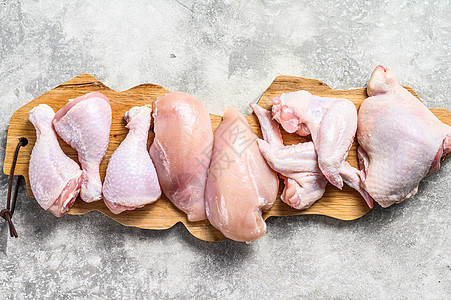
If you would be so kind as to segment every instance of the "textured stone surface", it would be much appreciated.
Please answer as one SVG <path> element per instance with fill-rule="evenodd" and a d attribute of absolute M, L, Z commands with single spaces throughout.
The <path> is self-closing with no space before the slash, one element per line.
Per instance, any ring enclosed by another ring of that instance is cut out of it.
<path fill-rule="evenodd" d="M 113 89 L 123 90 L 144 82 L 158 83 L 169 89 L 189 92 L 205 102 L 210 112 L 220 114 L 230 105 L 248 114 L 247 102 L 256 100 L 279 73 L 320 79 L 335 89 L 359 88 L 365 85 L 373 68 L 378 64 L 389 66 L 403 84 L 413 87 L 428 106 L 450 108 L 450 1 L 250 1 L 243 4 L 233 1 L 216 2 L 210 1 L 105 1 L 28 1 L 0 0 L 0 161 L 3 161 L 8 120 L 17 108 L 57 85 L 83 72 L 91 73 Z M 23 299 L 51 298 L 56 299 L 87 298 L 194 298 L 259 298 L 275 295 L 279 298 L 376 298 L 442 299 L 451 297 L 450 201 L 451 163 L 448 159 L 440 171 L 421 182 L 419 193 L 413 198 L 385 210 L 376 208 L 358 221 L 346 222 L 320 216 L 301 216 L 268 220 L 268 235 L 250 245 L 231 242 L 209 243 L 195 239 L 180 224 L 165 232 L 124 227 L 99 213 L 57 219 L 43 210 L 21 189 L 15 220 L 20 239 L 9 239 L 6 225 L 0 220 L 0 298 Z M 6 199 L 7 177 L 0 175 L 0 204 Z"/>

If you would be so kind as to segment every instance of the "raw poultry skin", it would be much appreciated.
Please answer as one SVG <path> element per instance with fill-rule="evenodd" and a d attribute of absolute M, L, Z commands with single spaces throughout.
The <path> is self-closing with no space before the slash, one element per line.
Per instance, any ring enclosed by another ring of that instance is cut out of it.
<path fill-rule="evenodd" d="M 357 128 L 357 111 L 353 103 L 346 99 L 340 98 L 330 98 L 315 96 L 306 91 L 298 91 L 285 94 L 271 99 L 273 118 L 278 121 L 287 132 L 292 133 L 296 133 L 302 136 L 311 135 L 312 139 L 318 158 L 318 166 L 329 182 L 340 189 L 343 187 L 343 182 L 359 192 L 371 209 L 373 206 L 373 201 L 366 191 L 361 186 L 361 172 L 352 166 L 345 160 L 352 145 Z"/>
<path fill-rule="evenodd" d="M 205 195 L 207 215 L 211 224 L 223 233 L 226 237 L 236 241 L 250 242 L 263 236 L 266 231 L 266 224 L 262 217 L 262 212 L 269 210 L 277 197 L 279 182 L 277 175 L 268 165 L 260 152 L 256 142 L 257 138 L 243 115 L 234 109 L 228 108 L 223 116 L 223 120 L 216 130 L 214 135 L 215 139 L 211 165 L 209 171 Z"/>
<path fill-rule="evenodd" d="M 258 118 L 264 139 L 265 140 L 258 139 L 259 149 L 269 165 L 273 170 L 279 173 L 284 180 L 285 184 L 284 190 L 281 196 L 282 201 L 294 208 L 301 210 L 308 208 L 324 195 L 327 180 L 319 168 L 315 149 L 312 142 L 308 142 L 284 146 L 278 123 L 272 119 L 270 111 L 264 109 L 256 104 L 249 104 Z"/>
<path fill-rule="evenodd" d="M 126 137 L 114 152 L 109 161 L 103 186 L 103 190 L 104 202 L 111 212 L 117 214 L 127 210 L 132 210 L 140 208 L 157 200 L 162 195 L 155 168 L 150 157 L 147 147 L 148 136 L 151 120 L 151 108 L 146 106 L 134 107 L 125 113 L 124 118 L 127 123 L 126 128 L 130 129 Z"/>
<path fill-rule="evenodd" d="M 63 140 L 78 152 L 78 158 L 81 164 L 83 172 L 82 185 L 80 195 L 83 200 L 87 202 L 92 202 L 102 199 L 102 185 L 99 170 L 99 165 L 107 150 L 111 125 L 112 112 L 108 98 L 102 94 L 97 92 L 93 92 L 69 101 L 67 104 L 56 113 L 53 123 L 56 131 Z"/>
<path fill-rule="evenodd" d="M 172 92 L 156 100 L 153 105 L 153 113 L 155 138 L 150 148 L 150 155 L 156 168 L 158 177 L 163 193 L 171 200 L 173 204 L 186 213 L 189 221 L 200 221 L 206 219 L 204 195 L 207 173 L 210 162 L 213 144 L 213 135 L 210 116 L 205 106 L 197 99 L 187 94 L 179 92 Z"/>
<path fill-rule="evenodd" d="M 36 129 L 36 141 L 30 157 L 29 168 L 29 178 L 32 191 L 35 198 L 42 208 L 49 211 L 55 216 L 60 217 L 66 213 L 73 205 L 79 193 L 81 186 L 82 171 L 77 163 L 65 155 L 58 142 L 52 123 L 53 118 L 55 114 L 52 108 L 44 103 L 32 109 L 29 113 L 29 119 Z"/>
<path fill-rule="evenodd" d="M 374 200 L 384 207 L 400 202 L 416 194 L 419 183 L 423 178 L 439 169 L 441 158 L 451 151 L 451 127 L 443 123 L 421 102 L 399 84 L 391 71 L 379 65 L 374 71 L 367 86 L 368 98 L 364 100 L 359 111 L 358 128 L 357 138 L 360 145 L 358 152 L 363 175 L 363 185 Z"/>

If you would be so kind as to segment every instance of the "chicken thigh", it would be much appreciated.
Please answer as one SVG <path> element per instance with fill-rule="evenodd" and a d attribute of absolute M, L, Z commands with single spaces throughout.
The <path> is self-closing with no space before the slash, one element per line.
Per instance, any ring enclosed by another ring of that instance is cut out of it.
<path fill-rule="evenodd" d="M 375 201 L 384 207 L 400 202 L 416 194 L 419 183 L 423 178 L 439 169 L 441 158 L 451 151 L 451 127 L 443 123 L 415 97 L 398 83 L 392 72 L 387 68 L 379 66 L 374 70 L 367 87 L 368 98 L 362 103 L 359 113 L 357 138 L 360 145 L 358 151 L 363 177 L 363 186 Z"/>
<path fill-rule="evenodd" d="M 373 206 L 373 202 L 371 198 L 361 186 L 360 171 L 353 167 L 345 160 L 352 145 L 357 127 L 357 111 L 353 103 L 346 99 L 340 98 L 330 98 L 315 96 L 306 91 L 299 91 L 285 94 L 271 99 L 273 118 L 278 121 L 287 132 L 292 133 L 296 133 L 302 136 L 311 135 L 312 139 L 318 158 L 318 166 L 329 182 L 340 189 L 343 187 L 343 182 L 359 192 L 371 209 Z"/>
<path fill-rule="evenodd" d="M 155 168 L 150 157 L 147 147 L 148 134 L 150 126 L 151 116 L 151 108 L 146 106 L 134 107 L 125 113 L 124 117 L 127 123 L 126 127 L 129 129 L 129 133 L 112 155 L 109 161 L 103 186 L 103 191 L 104 201 L 106 205 L 113 213 L 117 214 L 127 210 L 133 210 L 155 201 L 160 197 L 161 191 Z"/>
<path fill-rule="evenodd" d="M 284 190 L 281 196 L 282 201 L 296 209 L 306 209 L 323 196 L 327 182 L 327 180 L 319 168 L 315 149 L 312 142 L 308 142 L 284 146 L 278 123 L 272 119 L 270 111 L 264 109 L 256 104 L 249 104 L 259 120 L 264 140 L 258 140 L 259 149 L 269 165 L 272 169 L 280 174 L 284 180 L 285 184 Z"/>
<path fill-rule="evenodd" d="M 55 114 L 52 108 L 44 103 L 32 109 L 29 113 L 29 119 L 36 129 L 36 141 L 30 157 L 29 168 L 29 175 L 30 185 L 35 198 L 42 208 L 49 211 L 55 216 L 60 217 L 66 213 L 73 205 L 80 191 L 82 180 L 82 172 L 78 164 L 64 154 L 58 142 L 52 123 Z"/>
<path fill-rule="evenodd" d="M 205 106 L 197 99 L 187 94 L 179 92 L 172 92 L 156 100 L 153 105 L 153 113 L 155 138 L 150 148 L 150 155 L 155 165 L 159 181 L 164 194 L 171 200 L 173 204 L 186 213 L 189 221 L 200 221 L 206 219 L 204 197 L 205 184 L 213 146 L 213 135 L 210 116 Z"/>
<path fill-rule="evenodd" d="M 277 175 L 268 165 L 259 150 L 256 142 L 257 138 L 243 115 L 234 109 L 228 108 L 223 116 L 223 120 L 215 131 L 214 146 L 211 164 L 208 175 L 205 197 L 207 215 L 210 223 L 227 237 L 234 240 L 250 242 L 263 236 L 266 231 L 266 224 L 262 217 L 262 212 L 269 210 L 277 197 L 279 182 Z"/>
<path fill-rule="evenodd" d="M 78 152 L 78 158 L 83 169 L 82 186 L 80 194 L 82 199 L 87 202 L 92 202 L 102 199 L 102 185 L 99 170 L 99 165 L 107 150 L 111 125 L 112 112 L 108 98 L 102 94 L 97 92 L 93 92 L 69 101 L 66 105 L 57 112 L 53 121 L 55 129 L 59 136 L 68 144 Z"/>

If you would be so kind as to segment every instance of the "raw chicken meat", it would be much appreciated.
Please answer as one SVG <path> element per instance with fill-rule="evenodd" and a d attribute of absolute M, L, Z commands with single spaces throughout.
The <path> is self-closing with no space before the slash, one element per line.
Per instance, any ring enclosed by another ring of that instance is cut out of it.
<path fill-rule="evenodd" d="M 238 241 L 250 242 L 263 236 L 266 231 L 266 224 L 262 217 L 262 212 L 269 210 L 277 197 L 279 181 L 276 173 L 272 171 L 261 154 L 256 143 L 257 137 L 252 130 L 243 115 L 234 109 L 228 108 L 223 116 L 223 120 L 214 133 L 215 139 L 211 165 L 209 171 L 205 195 L 207 216 L 211 224 L 220 231 L 228 238 Z"/>
<path fill-rule="evenodd" d="M 204 193 L 207 175 L 213 144 L 213 135 L 209 113 L 203 104 L 195 98 L 187 94 L 179 92 L 172 92 L 156 100 L 153 105 L 153 112 L 155 139 L 150 148 L 150 155 L 156 167 L 158 178 L 164 194 L 171 200 L 173 204 L 186 213 L 189 221 L 200 221 L 206 219 L 204 197 Z"/>
<path fill-rule="evenodd" d="M 141 107 L 134 107 L 125 113 L 124 118 L 128 124 L 125 126 L 129 129 L 129 133 L 112 155 L 109 161 L 103 186 L 103 190 L 104 202 L 111 212 L 117 214 L 127 210 L 133 210 L 136 208 L 140 208 L 157 200 L 162 195 L 155 168 L 150 157 L 147 147 L 148 134 L 151 120 L 151 108 L 147 106 Z"/>
<path fill-rule="evenodd" d="M 327 182 L 327 180 L 319 168 L 315 149 L 312 142 L 308 142 L 284 146 L 278 123 L 273 120 L 270 112 L 255 104 L 250 105 L 259 120 L 264 140 L 258 140 L 259 149 L 269 165 L 272 169 L 280 174 L 285 182 L 285 187 L 281 197 L 282 201 L 296 209 L 306 209 L 323 196 Z"/>
<path fill-rule="evenodd" d="M 80 194 L 82 199 L 87 202 L 92 202 L 102 199 L 102 185 L 100 177 L 99 168 L 100 163 L 105 154 L 108 147 L 112 113 L 108 98 L 102 94 L 97 92 L 93 92 L 69 101 L 66 105 L 57 112 L 53 121 L 55 129 L 59 136 L 68 144 L 78 152 L 78 158 L 83 169 L 82 186 Z"/>
<path fill-rule="evenodd" d="M 29 165 L 29 175 L 30 185 L 35 198 L 42 208 L 49 211 L 56 216 L 60 217 L 66 213 L 73 205 L 79 193 L 81 186 L 82 171 L 77 163 L 65 155 L 58 142 L 52 123 L 55 114 L 52 108 L 44 103 L 32 109 L 29 113 L 29 120 L 35 126 L 37 139 L 31 154 Z"/>
<path fill-rule="evenodd" d="M 289 133 L 296 133 L 302 136 L 311 135 L 312 139 L 318 158 L 318 166 L 329 182 L 340 189 L 343 187 L 343 182 L 358 191 L 371 209 L 373 206 L 373 200 L 361 186 L 361 176 L 360 171 L 350 165 L 345 160 L 352 145 L 357 127 L 357 111 L 353 103 L 346 99 L 340 98 L 330 98 L 315 96 L 306 91 L 298 91 L 285 94 L 271 99 L 273 116 L 282 126 Z"/>
<path fill-rule="evenodd" d="M 368 98 L 362 103 L 359 113 L 357 138 L 360 145 L 358 151 L 363 177 L 363 186 L 375 201 L 384 207 L 400 202 L 416 194 L 419 183 L 422 179 L 440 168 L 440 160 L 451 151 L 451 127 L 443 123 L 415 97 L 398 83 L 392 72 L 387 68 L 378 65 L 373 73 L 367 87 Z"/>

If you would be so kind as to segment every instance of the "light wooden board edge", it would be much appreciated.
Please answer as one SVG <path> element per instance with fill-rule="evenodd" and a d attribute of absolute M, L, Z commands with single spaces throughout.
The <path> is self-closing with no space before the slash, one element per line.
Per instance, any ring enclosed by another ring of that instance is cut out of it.
<path fill-rule="evenodd" d="M 28 193 L 32 196 L 28 178 L 28 162 L 30 153 L 35 140 L 35 131 L 28 119 L 28 111 L 33 107 L 42 103 L 49 104 L 55 111 L 64 105 L 67 100 L 88 92 L 97 91 L 104 93 L 109 97 L 113 104 L 118 104 L 121 109 L 113 109 L 113 122 L 109 148 L 100 168 L 105 168 L 111 154 L 124 138 L 127 132 L 124 121 L 117 121 L 117 118 L 122 119 L 123 113 L 131 107 L 137 105 L 149 104 L 169 91 L 160 86 L 151 84 L 139 85 L 125 91 L 118 92 L 110 89 L 90 74 L 82 74 L 46 93 L 18 109 L 13 115 L 9 125 L 5 158 L 3 169 L 4 173 L 9 175 L 13 154 L 19 137 L 24 136 L 29 140 L 29 144 L 21 150 L 16 168 L 15 174 L 24 176 L 27 186 Z M 73 207 L 68 213 L 74 215 L 80 215 L 93 211 L 98 211 L 112 218 L 125 226 L 132 226 L 147 229 L 167 229 L 180 222 L 197 238 L 208 241 L 216 241 L 225 240 L 224 236 L 206 221 L 198 222 L 189 222 L 184 214 L 177 209 L 170 201 L 163 197 L 155 203 L 136 210 L 127 212 L 117 215 L 111 213 L 102 202 L 86 203 L 78 199 Z M 325 196 L 306 211 L 295 210 L 278 200 L 270 211 L 264 214 L 265 220 L 269 217 L 308 214 L 320 214 L 343 220 L 354 220 L 366 214 L 370 210 L 357 192 L 346 186 L 340 191 L 328 183 Z M 277 77 L 260 98 L 258 104 L 267 109 L 270 107 L 269 100 L 273 97 L 282 93 L 304 89 L 318 96 L 347 98 L 359 108 L 360 104 L 367 96 L 365 88 L 349 90 L 333 90 L 320 80 L 283 75 Z M 451 124 L 451 113 L 446 109 L 430 109 L 441 121 L 447 124 Z M 291 144 L 305 141 L 305 139 L 295 135 L 284 133 L 284 139 L 287 144 Z M 253 130 L 261 137 L 258 122 L 254 114 L 246 117 Z M 357 166 L 356 145 L 354 144 L 347 159 L 352 166 Z M 60 140 L 61 147 L 70 157 L 77 160 L 75 151 Z M 214 130 L 219 124 L 222 117 L 211 114 L 212 124 Z M 411 88 L 406 87 L 414 96 L 419 97 Z M 171 212 L 171 217 L 168 218 L 167 212 Z M 279 196 L 283 188 L 282 181 Z M 151 133 L 149 144 L 153 137 Z"/>

